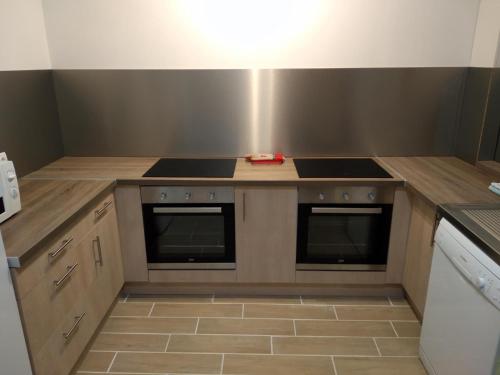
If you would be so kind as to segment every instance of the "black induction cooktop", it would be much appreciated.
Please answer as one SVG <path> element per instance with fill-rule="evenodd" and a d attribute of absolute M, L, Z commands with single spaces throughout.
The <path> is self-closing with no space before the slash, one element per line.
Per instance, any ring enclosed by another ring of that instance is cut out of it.
<path fill-rule="evenodd" d="M 142 177 L 182 177 L 215 178 L 233 178 L 236 163 L 236 159 L 187 159 L 163 158 L 153 165 Z"/>
<path fill-rule="evenodd" d="M 297 171 L 300 178 L 392 178 L 392 176 L 388 173 L 373 160 L 369 158 L 308 158 L 306 159 L 293 159 Z"/>

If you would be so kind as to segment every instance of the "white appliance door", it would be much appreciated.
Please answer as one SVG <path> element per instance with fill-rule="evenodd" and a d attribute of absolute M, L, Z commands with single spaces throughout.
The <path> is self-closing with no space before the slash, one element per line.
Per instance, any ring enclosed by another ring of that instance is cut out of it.
<path fill-rule="evenodd" d="M 437 375 L 495 375 L 500 373 L 495 364 L 500 337 L 500 311 L 485 298 L 462 274 L 444 253 L 442 248 L 436 243 L 435 247 L 420 343 L 420 349 L 423 361 L 429 371 Z M 454 250 L 462 247 L 457 241 L 452 247 L 458 246 Z"/>
<path fill-rule="evenodd" d="M 0 232 L 0 373 L 12 375 L 31 375 L 32 373 L 17 304 L 11 279 L 2 238 Z"/>

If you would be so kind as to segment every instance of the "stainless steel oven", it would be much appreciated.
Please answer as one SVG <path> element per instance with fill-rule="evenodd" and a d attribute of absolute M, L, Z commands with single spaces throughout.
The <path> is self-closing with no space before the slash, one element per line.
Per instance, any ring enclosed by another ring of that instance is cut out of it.
<path fill-rule="evenodd" d="M 297 270 L 357 270 L 362 271 L 369 270 L 382 271 L 386 269 L 394 192 L 394 188 L 360 186 L 352 187 L 345 187 L 340 186 L 332 188 L 299 188 L 299 198 L 297 244 Z"/>
<path fill-rule="evenodd" d="M 235 238 L 234 189 L 230 187 L 198 187 L 141 187 L 141 194 L 147 257 L 149 269 L 235 269 Z"/>

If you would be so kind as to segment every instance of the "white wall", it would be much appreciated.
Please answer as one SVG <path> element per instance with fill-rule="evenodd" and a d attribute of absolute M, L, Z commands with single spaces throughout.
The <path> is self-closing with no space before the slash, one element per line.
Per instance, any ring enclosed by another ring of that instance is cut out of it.
<path fill-rule="evenodd" d="M 500 53 L 500 0 L 481 0 L 480 8 L 478 16 L 474 44 L 471 60 L 471 66 L 478 67 L 491 67 L 495 66 L 500 67 L 500 57 L 495 56 Z"/>
<path fill-rule="evenodd" d="M 470 61 L 479 0 L 226 0 L 44 0 L 45 17 L 53 67 L 57 69 L 145 69 L 194 68 L 263 68 L 377 67 L 438 66 L 468 66 Z"/>
<path fill-rule="evenodd" d="M 15 70 L 50 69 L 51 67 L 47 43 L 43 12 L 41 0 L 0 0 L 0 70 Z"/>

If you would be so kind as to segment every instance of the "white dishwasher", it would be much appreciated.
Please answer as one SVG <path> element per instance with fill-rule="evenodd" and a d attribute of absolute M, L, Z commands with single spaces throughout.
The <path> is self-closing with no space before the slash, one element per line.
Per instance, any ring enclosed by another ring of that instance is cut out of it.
<path fill-rule="evenodd" d="M 457 227 L 464 231 L 464 227 L 453 225 L 444 217 L 440 222 L 435 237 L 435 244 L 420 343 L 420 352 L 421 358 L 429 374 L 436 375 L 500 375 L 500 267 L 497 261 L 486 254 L 478 241 L 471 242 L 470 236 L 465 236 Z M 496 228 L 492 228 L 489 234 L 494 234 Z M 462 212 L 459 216 L 466 218 Z"/>

